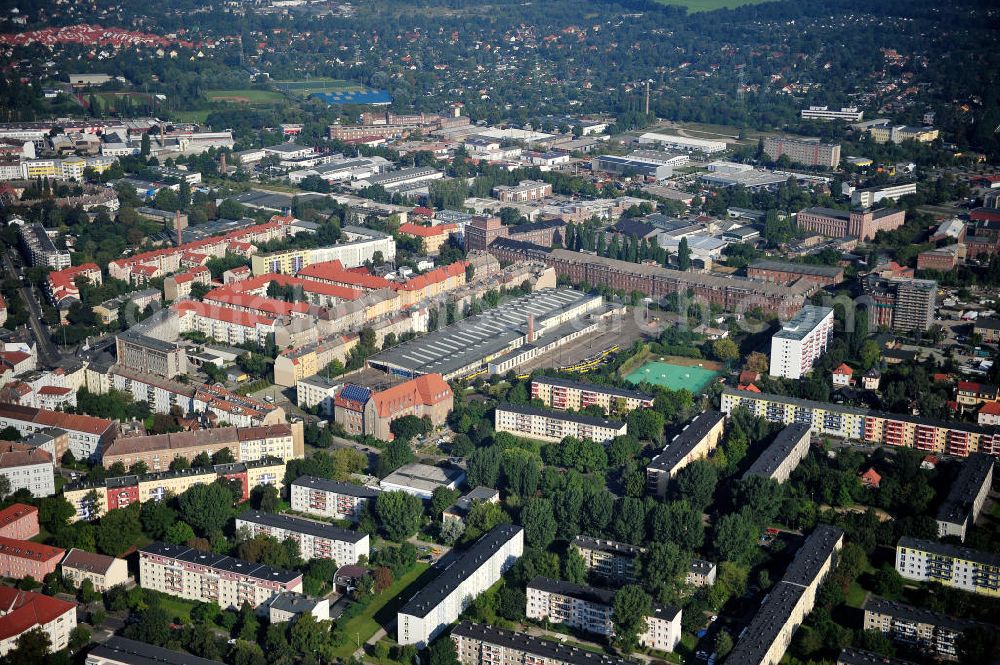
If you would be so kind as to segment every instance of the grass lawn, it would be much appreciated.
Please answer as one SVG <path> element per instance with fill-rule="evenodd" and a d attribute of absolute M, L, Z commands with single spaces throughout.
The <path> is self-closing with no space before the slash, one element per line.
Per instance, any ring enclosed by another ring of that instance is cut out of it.
<path fill-rule="evenodd" d="M 207 110 L 177 111 L 170 111 L 171 120 L 172 119 L 178 122 L 191 123 L 204 123 L 211 111 Z"/>
<path fill-rule="evenodd" d="M 161 607 L 170 615 L 171 619 L 177 617 L 183 620 L 185 623 L 190 622 L 190 612 L 196 605 L 194 602 L 188 601 L 169 595 L 160 593 L 158 594 Z"/>
<path fill-rule="evenodd" d="M 358 643 L 363 644 L 393 617 L 397 609 L 412 596 L 415 591 L 425 585 L 432 577 L 428 570 L 429 564 L 418 562 L 413 568 L 400 578 L 368 605 L 362 613 L 347 620 L 343 625 L 338 627 L 348 638 L 356 637 L 334 651 L 334 655 L 339 658 L 347 659 L 356 651 Z"/>
<path fill-rule="evenodd" d="M 726 8 L 730 9 L 752 4 L 759 4 L 773 0 L 655 0 L 661 4 L 686 7 L 690 13 L 711 11 Z"/>
<path fill-rule="evenodd" d="M 278 88 L 299 96 L 305 97 L 318 92 L 356 92 L 364 90 L 364 87 L 350 81 L 330 78 L 311 78 L 307 80 L 287 80 L 274 82 Z"/>
<path fill-rule="evenodd" d="M 263 103 L 268 104 L 282 101 L 284 97 L 281 93 L 269 90 L 249 89 L 236 89 L 234 90 L 213 90 L 205 92 L 205 96 L 212 101 L 220 101 L 232 103 L 258 104 Z"/>

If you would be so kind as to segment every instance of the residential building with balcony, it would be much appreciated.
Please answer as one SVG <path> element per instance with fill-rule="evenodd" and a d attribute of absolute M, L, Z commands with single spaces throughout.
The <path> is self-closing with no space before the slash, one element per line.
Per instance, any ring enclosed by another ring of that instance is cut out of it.
<path fill-rule="evenodd" d="M 464 665 L 634 665 L 631 661 L 566 645 L 559 642 L 501 629 L 486 625 L 474 624 L 464 621 L 452 630 L 450 637 L 455 643 L 458 660 Z"/>
<path fill-rule="evenodd" d="M 981 511 L 992 487 L 994 460 L 993 456 L 982 453 L 973 453 L 963 462 L 959 474 L 951 486 L 948 495 L 939 508 L 936 518 L 938 529 L 938 537 L 955 536 L 964 542 L 969 528 L 973 526 Z"/>
<path fill-rule="evenodd" d="M 782 329 L 773 335 L 771 341 L 770 375 L 793 379 L 798 379 L 811 371 L 815 362 L 826 350 L 833 338 L 834 308 L 811 305 L 806 305 L 790 320 L 782 325 Z"/>
<path fill-rule="evenodd" d="M 507 432 L 520 436 L 546 441 L 557 442 L 568 436 L 605 443 L 616 437 L 627 434 L 627 423 L 620 421 L 581 415 L 555 412 L 524 405 L 500 404 L 495 411 L 495 431 L 500 432 Z"/>
<path fill-rule="evenodd" d="M 301 476 L 290 484 L 290 501 L 292 510 L 299 512 L 330 518 L 357 521 L 367 502 L 372 501 L 378 496 L 379 491 L 369 487 L 309 476 Z"/>
<path fill-rule="evenodd" d="M 531 398 L 541 400 L 549 408 L 560 410 L 570 409 L 577 411 L 589 406 L 599 406 L 608 414 L 622 415 L 637 408 L 652 408 L 654 399 L 653 395 L 638 391 L 553 377 L 540 376 L 533 379 L 531 385 Z"/>
<path fill-rule="evenodd" d="M 580 535 L 573 539 L 571 546 L 583 558 L 585 567 L 590 574 L 601 578 L 610 584 L 627 584 L 635 582 L 635 559 L 645 551 L 642 547 L 610 540 Z"/>
<path fill-rule="evenodd" d="M 743 475 L 743 480 L 754 476 L 772 479 L 779 483 L 787 481 L 793 471 L 808 454 L 811 437 L 811 428 L 808 424 L 800 423 L 794 423 L 784 428 L 751 465 Z"/>
<path fill-rule="evenodd" d="M 141 587 L 176 597 L 201 602 L 213 602 L 225 609 L 239 609 L 245 602 L 256 609 L 277 594 L 290 591 L 302 593 L 303 577 L 301 573 L 249 562 L 218 554 L 196 550 L 186 546 L 155 542 L 139 548 L 139 583 Z"/>
<path fill-rule="evenodd" d="M 77 625 L 77 604 L 35 592 L 21 590 L 6 586 L 0 586 L 0 657 L 4 657 L 17 646 L 17 641 L 23 634 L 36 629 L 45 634 L 49 641 L 48 652 L 60 651 L 68 646 L 70 634 Z"/>
<path fill-rule="evenodd" d="M 361 556 L 369 557 L 370 538 L 367 533 L 345 529 L 330 524 L 282 514 L 269 513 L 253 510 L 248 510 L 237 516 L 235 524 L 237 529 L 245 528 L 253 535 L 263 535 L 270 536 L 281 542 L 290 538 L 298 544 L 301 558 L 306 562 L 317 558 L 332 559 L 339 565 L 354 565 Z"/>
<path fill-rule="evenodd" d="M 1000 596 L 1000 555 L 947 544 L 904 536 L 899 541 L 896 547 L 896 571 L 905 578 L 914 581 L 936 581 L 945 586 L 973 593 L 994 597 Z"/>
<path fill-rule="evenodd" d="M 974 621 L 958 619 L 927 609 L 888 600 L 870 595 L 863 605 L 864 612 L 863 629 L 867 631 L 877 631 L 886 635 L 893 641 L 920 652 L 929 653 L 938 658 L 955 661 L 959 658 L 958 645 L 962 639 L 965 631 L 977 625 Z"/>

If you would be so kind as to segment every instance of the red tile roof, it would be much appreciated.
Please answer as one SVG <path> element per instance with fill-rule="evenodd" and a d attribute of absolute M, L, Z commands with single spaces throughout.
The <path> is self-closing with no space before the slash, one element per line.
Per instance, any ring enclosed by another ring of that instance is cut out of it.
<path fill-rule="evenodd" d="M 4 527 L 39 511 L 36 507 L 21 503 L 16 503 L 7 507 L 0 511 L 0 527 Z"/>
<path fill-rule="evenodd" d="M 0 468 L 5 469 L 40 464 L 51 464 L 53 460 L 49 453 L 40 448 L 18 443 L 4 441 L 0 441 Z"/>
<path fill-rule="evenodd" d="M 56 547 L 25 540 L 21 540 L 0 536 L 0 555 L 11 556 L 38 561 L 48 561 L 57 557 L 61 559 L 65 553 L 64 549 Z"/>
<path fill-rule="evenodd" d="M 442 235 L 446 235 L 457 228 L 455 224 L 444 224 L 436 226 L 426 226 L 409 223 L 399 226 L 399 232 L 403 234 L 418 237 L 432 237 Z"/>
<path fill-rule="evenodd" d="M 979 412 L 980 414 L 995 415 L 1000 416 L 1000 402 L 987 402 L 980 408 Z"/>
<path fill-rule="evenodd" d="M 421 376 L 373 394 L 372 398 L 375 402 L 376 411 L 380 417 L 389 417 L 417 404 L 430 405 L 453 399 L 453 395 L 450 387 L 440 374 L 433 373 Z"/>
<path fill-rule="evenodd" d="M 0 417 L 69 430 L 83 432 L 95 435 L 102 435 L 116 425 L 113 421 L 85 415 L 69 414 L 60 412 L 8 404 L 0 404 Z"/>
<path fill-rule="evenodd" d="M 0 586 L 0 640 L 4 640 L 20 635 L 37 626 L 47 624 L 68 612 L 76 610 L 76 603 L 60 600 L 43 594 L 20 590 L 5 586 Z"/>
<path fill-rule="evenodd" d="M 274 325 L 274 318 L 241 311 L 227 307 L 220 306 L 207 303 L 186 300 L 172 305 L 175 309 L 183 314 L 189 312 L 204 317 L 246 327 L 254 327 L 258 324 L 267 327 Z"/>
<path fill-rule="evenodd" d="M 853 374 L 853 370 L 848 366 L 844 363 L 843 363 L 833 371 L 833 374 L 847 375 L 849 376 Z"/>

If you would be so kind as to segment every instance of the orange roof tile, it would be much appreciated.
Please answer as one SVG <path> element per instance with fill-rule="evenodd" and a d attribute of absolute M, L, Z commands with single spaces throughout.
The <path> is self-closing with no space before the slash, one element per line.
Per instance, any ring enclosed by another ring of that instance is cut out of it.
<path fill-rule="evenodd" d="M 373 394 L 372 398 L 375 402 L 376 410 L 380 417 L 389 417 L 415 404 L 433 405 L 445 400 L 451 400 L 453 395 L 450 387 L 440 374 L 435 373 L 421 376 Z"/>
<path fill-rule="evenodd" d="M 38 593 L 20 590 L 5 586 L 0 586 L 0 640 L 6 640 L 22 634 L 37 626 L 48 624 L 63 615 L 76 610 L 76 603 L 69 602 Z"/>

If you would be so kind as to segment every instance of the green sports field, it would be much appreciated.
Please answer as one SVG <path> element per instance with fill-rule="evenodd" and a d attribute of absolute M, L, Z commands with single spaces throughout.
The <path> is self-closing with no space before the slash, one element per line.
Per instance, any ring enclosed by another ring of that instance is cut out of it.
<path fill-rule="evenodd" d="M 693 393 L 699 393 L 719 374 L 718 370 L 695 364 L 688 366 L 662 361 L 648 361 L 624 377 L 628 381 L 635 384 L 646 382 L 673 390 L 686 389 Z"/>
<path fill-rule="evenodd" d="M 296 96 L 307 97 L 312 94 L 319 93 L 359 92 L 364 90 L 364 87 L 350 81 L 330 78 L 312 78 L 308 80 L 296 80 L 274 81 L 276 87 Z"/>
<path fill-rule="evenodd" d="M 206 91 L 205 95 L 209 100 L 214 101 L 233 103 L 254 104 L 268 104 L 280 102 L 284 98 L 281 93 L 269 90 L 247 89 L 236 89 L 232 90 L 216 90 Z"/>
<path fill-rule="evenodd" d="M 686 7 L 690 13 L 711 11 L 721 9 L 731 9 L 746 5 L 759 4 L 775 0 L 655 0 L 661 4 Z"/>

